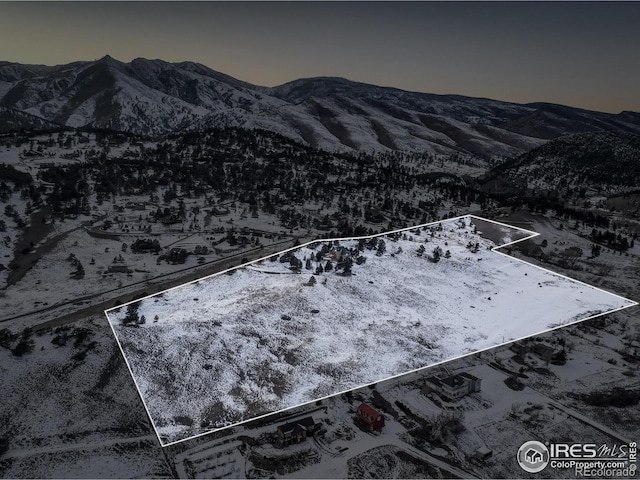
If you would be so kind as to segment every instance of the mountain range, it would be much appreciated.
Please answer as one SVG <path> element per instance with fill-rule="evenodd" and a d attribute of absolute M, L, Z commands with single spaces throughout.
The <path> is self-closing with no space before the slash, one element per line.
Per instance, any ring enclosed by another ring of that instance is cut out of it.
<path fill-rule="evenodd" d="M 310 146 L 331 151 L 413 150 L 444 154 L 460 153 L 486 157 L 514 157 L 541 146 L 550 140 L 567 134 L 610 131 L 640 134 L 640 112 L 604 113 L 545 103 L 519 104 L 487 99 L 411 92 L 350 81 L 342 78 L 322 77 L 296 80 L 276 87 L 263 87 L 244 82 L 194 62 L 173 63 L 137 58 L 127 64 L 106 56 L 96 61 L 81 61 L 57 66 L 27 65 L 0 61 L 0 132 L 24 128 L 82 127 L 103 128 L 154 136 L 180 131 L 222 127 L 258 128 L 273 131 Z"/>
<path fill-rule="evenodd" d="M 560 197 L 589 189 L 607 194 L 619 190 L 635 190 L 640 183 L 640 136 L 623 132 L 606 131 L 562 136 L 517 157 L 508 160 L 490 170 L 481 180 L 484 185 L 490 184 L 489 190 L 495 192 L 502 190 L 522 193 L 526 191 L 534 192 L 547 196 L 552 193 Z"/>

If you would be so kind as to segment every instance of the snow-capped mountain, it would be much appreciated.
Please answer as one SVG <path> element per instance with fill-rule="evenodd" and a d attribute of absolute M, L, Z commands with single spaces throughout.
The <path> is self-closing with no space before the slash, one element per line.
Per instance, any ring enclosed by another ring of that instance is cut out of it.
<path fill-rule="evenodd" d="M 553 140 L 516 158 L 507 161 L 496 167 L 485 176 L 484 182 L 500 180 L 509 189 L 522 192 L 526 190 L 551 193 L 561 196 L 584 189 L 592 189 L 607 193 L 636 189 L 640 181 L 640 135 L 618 132 L 590 132 L 581 134 L 568 135 Z"/>
<path fill-rule="evenodd" d="M 22 126 L 28 126 L 28 119 L 40 119 L 57 124 L 75 127 L 89 126 L 156 135 L 187 129 L 233 126 L 271 130 L 311 146 L 331 150 L 380 150 L 389 149 L 430 151 L 437 153 L 464 152 L 482 156 L 496 155 L 512 157 L 539 146 L 549 139 L 564 134 L 586 131 L 616 130 L 640 133 L 640 115 L 630 111 L 614 115 L 558 106 L 537 104 L 525 105 L 453 95 L 438 95 L 412 92 L 326 77 L 302 79 L 271 88 L 252 85 L 193 62 L 170 63 L 159 60 L 136 59 L 125 64 L 108 56 L 99 60 L 55 66 L 27 65 L 0 61 L 0 121 L 7 111 L 29 114 Z"/>

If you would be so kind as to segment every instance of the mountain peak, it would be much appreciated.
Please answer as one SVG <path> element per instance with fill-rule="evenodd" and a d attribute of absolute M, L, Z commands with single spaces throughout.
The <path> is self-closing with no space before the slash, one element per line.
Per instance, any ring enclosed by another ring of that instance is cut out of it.
<path fill-rule="evenodd" d="M 495 155 L 503 157 L 518 155 L 560 135 L 589 131 L 618 130 L 640 133 L 640 118 L 631 113 L 614 115 L 545 104 L 522 105 L 492 100 L 450 95 L 426 94 L 367 84 L 335 76 L 300 79 L 272 88 L 255 86 L 192 61 L 173 63 L 158 59 L 137 58 L 124 63 L 108 54 L 98 60 L 79 62 L 54 67 L 0 63 L 0 105 L 53 122 L 75 127 L 90 126 L 153 135 L 185 130 L 230 126 L 271 130 L 316 148 L 346 150 L 408 149 L 447 154 L 458 152 L 485 157 Z M 535 113 L 542 108 L 544 114 Z"/>
<path fill-rule="evenodd" d="M 96 62 L 113 63 L 122 63 L 112 57 L 108 54 L 105 55 Z"/>

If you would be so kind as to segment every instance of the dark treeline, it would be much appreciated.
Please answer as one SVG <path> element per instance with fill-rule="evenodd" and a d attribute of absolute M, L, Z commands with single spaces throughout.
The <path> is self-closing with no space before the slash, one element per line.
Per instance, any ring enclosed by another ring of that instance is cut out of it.
<path fill-rule="evenodd" d="M 261 212 L 277 215 L 284 227 L 291 229 L 298 227 L 323 229 L 329 235 L 358 235 L 378 231 L 362 226 L 364 222 L 380 224 L 380 230 L 439 220 L 438 211 L 446 200 L 466 203 L 475 202 L 484 207 L 491 202 L 490 198 L 460 177 L 444 173 L 426 173 L 420 166 L 436 160 L 428 154 L 391 152 L 376 154 L 331 153 L 301 145 L 290 139 L 268 131 L 229 128 L 169 136 L 159 141 L 149 142 L 119 133 L 97 132 L 95 146 L 74 150 L 77 145 L 86 142 L 86 131 L 52 135 L 47 142 L 65 146 L 76 161 L 63 166 L 46 166 L 38 172 L 39 179 L 52 185 L 46 194 L 46 199 L 54 212 L 77 213 L 89 209 L 88 196 L 95 193 L 98 204 L 108 198 L 123 195 L 147 195 L 151 204 L 166 204 L 183 197 L 204 197 L 204 204 L 214 206 L 219 203 L 236 201 L 246 205 L 251 215 Z M 45 191 L 28 191 L 34 201 Z M 306 206 L 310 202 L 322 207 L 311 212 Z M 460 162 L 472 161 L 464 156 L 452 160 Z M 47 147 L 36 142 L 28 148 Z M 159 218 L 168 218 L 164 207 Z M 452 210 L 447 216 L 458 214 Z"/>

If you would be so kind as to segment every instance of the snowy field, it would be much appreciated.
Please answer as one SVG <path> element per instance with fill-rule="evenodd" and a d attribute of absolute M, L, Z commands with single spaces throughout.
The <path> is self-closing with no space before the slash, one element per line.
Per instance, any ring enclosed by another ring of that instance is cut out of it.
<path fill-rule="evenodd" d="M 323 241 L 303 246 L 292 252 L 297 260 L 269 259 L 148 297 L 130 306 L 106 312 L 162 443 L 166 444 L 378 381 L 613 310 L 635 305 L 630 301 L 490 250 L 497 245 L 488 238 L 501 238 L 504 243 L 523 236 L 518 229 L 463 217 L 370 240 Z M 344 259 L 354 259 L 351 275 L 344 275 Z M 327 261 L 332 263 L 331 270 L 312 275 L 321 264 L 326 269 Z M 432 262 L 436 247 L 443 251 L 439 261 Z M 301 274 L 289 269 L 299 262 Z M 492 230 L 491 235 L 483 235 L 482 229 Z M 132 316 L 139 320 L 125 325 Z"/>
<path fill-rule="evenodd" d="M 120 351 L 103 316 L 94 316 L 77 323 L 34 333 L 23 332 L 19 335 L 32 343 L 32 350 L 16 356 L 7 346 L 14 346 L 19 340 L 8 341 L 9 331 L 1 328 L 0 363 L 0 392 L 2 399 L 0 406 L 0 439 L 7 440 L 6 449 L 0 456 L 0 478 L 168 478 L 170 473 L 126 367 L 122 364 Z"/>

